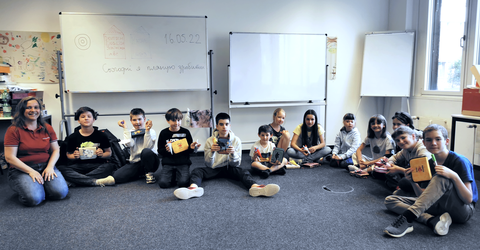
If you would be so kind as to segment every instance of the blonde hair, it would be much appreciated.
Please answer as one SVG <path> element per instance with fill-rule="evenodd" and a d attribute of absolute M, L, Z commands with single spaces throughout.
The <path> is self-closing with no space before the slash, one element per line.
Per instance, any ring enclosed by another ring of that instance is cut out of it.
<path fill-rule="evenodd" d="M 282 113 L 286 114 L 283 108 L 278 108 L 274 110 L 273 115 L 273 121 L 275 121 L 275 119 L 276 115 L 280 112 L 284 112 Z"/>

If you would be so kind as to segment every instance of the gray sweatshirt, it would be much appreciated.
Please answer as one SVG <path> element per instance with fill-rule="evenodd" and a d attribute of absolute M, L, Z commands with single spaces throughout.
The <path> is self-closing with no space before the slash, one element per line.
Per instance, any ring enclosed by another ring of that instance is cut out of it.
<path fill-rule="evenodd" d="M 342 128 L 339 133 L 336 137 L 335 142 L 335 146 L 332 152 L 332 154 L 336 154 L 344 160 L 350 158 L 356 151 L 361 144 L 362 142 L 361 138 L 360 133 L 357 128 L 353 128 L 350 132 L 348 132 L 343 128 Z"/>
<path fill-rule="evenodd" d="M 232 167 L 239 167 L 241 163 L 241 159 L 242 149 L 241 141 L 238 137 L 237 138 L 231 130 L 229 133 L 230 145 L 234 147 L 234 153 L 230 154 L 221 154 L 217 152 L 211 152 L 211 148 L 213 144 L 213 139 L 214 137 L 218 139 L 218 131 L 214 131 L 212 137 L 208 138 L 205 144 L 204 150 L 204 154 L 205 164 L 208 167 L 215 168 L 227 166 Z"/>

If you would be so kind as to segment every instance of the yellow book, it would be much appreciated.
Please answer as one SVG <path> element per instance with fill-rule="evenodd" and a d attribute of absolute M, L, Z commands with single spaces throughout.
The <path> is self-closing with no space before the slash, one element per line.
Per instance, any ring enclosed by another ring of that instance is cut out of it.
<path fill-rule="evenodd" d="M 187 141 L 186 138 L 183 138 L 183 139 L 172 142 L 173 153 L 174 152 L 176 154 L 184 151 L 188 149 L 189 146 Z"/>
<path fill-rule="evenodd" d="M 417 158 L 410 160 L 410 167 L 412 171 L 412 177 L 414 182 L 428 181 L 431 180 L 432 176 L 431 171 L 429 164 L 428 158 L 426 157 L 420 157 L 422 158 Z"/>

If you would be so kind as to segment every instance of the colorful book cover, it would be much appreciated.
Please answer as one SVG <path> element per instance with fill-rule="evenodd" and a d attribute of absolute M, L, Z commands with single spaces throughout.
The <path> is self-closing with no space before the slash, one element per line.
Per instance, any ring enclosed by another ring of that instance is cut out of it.
<path fill-rule="evenodd" d="M 175 141 L 171 143 L 173 150 L 174 153 L 176 154 L 184 151 L 188 149 L 189 146 L 187 141 L 186 138 L 183 138 L 183 139 Z"/>
<path fill-rule="evenodd" d="M 430 168 L 429 162 L 427 157 L 420 157 L 422 158 L 418 158 L 410 160 L 410 167 L 412 170 L 412 177 L 414 182 L 428 181 L 432 178 L 432 174 Z"/>

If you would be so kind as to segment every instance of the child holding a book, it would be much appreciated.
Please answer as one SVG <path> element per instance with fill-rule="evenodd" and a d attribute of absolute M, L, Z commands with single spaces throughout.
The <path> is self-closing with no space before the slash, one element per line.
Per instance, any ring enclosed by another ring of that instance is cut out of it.
<path fill-rule="evenodd" d="M 203 197 L 204 191 L 201 186 L 202 180 L 222 177 L 241 181 L 245 187 L 249 189 L 249 194 L 254 197 L 261 196 L 272 196 L 279 192 L 280 187 L 275 184 L 261 185 L 257 184 L 251 175 L 250 172 L 240 167 L 241 161 L 242 147 L 240 138 L 231 131 L 230 116 L 226 113 L 221 112 L 215 118 L 216 124 L 216 128 L 212 136 L 208 138 L 204 149 L 205 167 L 196 168 L 192 171 L 190 179 L 190 186 L 187 188 L 179 188 L 174 191 L 174 195 L 179 199 L 189 199 L 195 197 Z"/>
<path fill-rule="evenodd" d="M 194 150 L 195 147 L 202 146 L 198 143 L 193 141 L 192 137 L 188 129 L 181 127 L 181 122 L 183 118 L 181 111 L 173 107 L 172 109 L 168 110 L 165 117 L 169 125 L 169 127 L 162 130 L 159 135 L 157 148 L 159 153 L 162 157 L 162 167 L 160 174 L 159 186 L 162 188 L 168 188 L 174 185 L 174 178 L 179 187 L 188 187 L 190 178 L 189 169 L 191 164 L 190 155 Z M 177 152 L 174 152 L 174 147 L 173 143 L 183 145 Z M 171 177 L 175 174 L 175 178 Z"/>
<path fill-rule="evenodd" d="M 124 140 L 128 141 L 128 145 L 130 149 L 130 154 L 129 163 L 123 166 L 115 172 L 113 176 L 117 183 L 123 183 L 134 180 L 141 176 L 145 175 L 147 185 L 148 184 L 152 184 L 156 182 L 155 178 L 153 174 L 159 167 L 159 159 L 154 149 L 156 138 L 156 131 L 152 128 L 153 124 L 152 121 L 146 119 L 144 110 L 140 108 L 133 108 L 130 113 L 130 120 L 133 126 L 131 130 L 128 129 L 125 120 L 118 121 L 118 125 L 124 129 Z"/>
<path fill-rule="evenodd" d="M 398 189 L 393 194 L 402 194 L 413 193 L 412 185 L 405 178 L 405 174 L 409 166 L 410 160 L 415 158 L 426 157 L 430 160 L 431 156 L 423 143 L 417 137 L 414 130 L 406 126 L 400 126 L 395 131 L 392 136 L 396 143 L 402 150 L 389 158 L 389 163 L 391 166 L 387 172 L 386 181 L 387 186 L 394 189 Z M 423 183 L 420 185 L 425 186 L 429 183 Z"/>
<path fill-rule="evenodd" d="M 423 133 L 424 143 L 427 150 L 431 152 L 436 160 L 435 174 L 425 189 L 422 189 L 418 184 L 413 181 L 411 168 L 405 171 L 406 177 L 411 183 L 418 197 L 405 197 L 394 195 L 387 196 L 384 203 L 388 209 L 398 214 L 400 214 L 393 223 L 384 230 L 385 233 L 393 237 L 400 237 L 413 231 L 413 222 L 414 220 L 427 225 L 432 228 L 435 234 L 440 235 L 446 235 L 452 222 L 459 223 L 466 223 L 472 216 L 475 209 L 475 205 L 478 200 L 478 192 L 474 176 L 473 167 L 469 160 L 465 157 L 454 152 L 448 150 L 449 139 L 447 130 L 443 127 L 437 124 L 433 124 L 426 127 Z"/>
<path fill-rule="evenodd" d="M 306 163 L 310 163 L 317 162 L 321 158 L 329 154 L 332 150 L 328 147 L 326 147 L 326 143 L 323 135 L 325 131 L 318 122 L 317 114 L 314 110 L 310 109 L 305 112 L 303 119 L 303 123 L 297 126 L 293 132 L 293 138 L 292 136 L 291 147 L 287 151 L 288 156 L 295 159 L 299 162 Z"/>
<path fill-rule="evenodd" d="M 283 157 L 283 153 L 278 152 L 278 150 L 284 150 L 280 148 L 277 150 L 275 150 L 275 144 L 269 140 L 272 136 L 272 128 L 268 125 L 261 125 L 258 130 L 258 135 L 260 139 L 252 145 L 250 152 L 252 172 L 258 174 L 262 179 L 268 178 L 270 174 L 276 174 L 283 175 L 286 173 L 285 166 L 287 164 L 287 160 Z M 274 151 L 277 154 L 281 154 L 281 157 L 274 155 Z"/>
<path fill-rule="evenodd" d="M 75 129 L 75 132 L 66 138 L 67 150 L 66 154 L 69 161 L 66 166 L 59 166 L 62 173 L 67 181 L 72 184 L 84 186 L 103 186 L 115 184 L 115 179 L 111 175 L 115 168 L 114 164 L 107 162 L 111 155 L 110 143 L 108 137 L 93 125 L 97 118 L 98 114 L 90 107 L 80 107 L 75 114 L 75 119 L 79 122 L 80 126 Z"/>
<path fill-rule="evenodd" d="M 349 165 L 349 171 L 355 171 L 359 169 L 366 170 L 361 172 L 366 175 L 367 175 L 373 171 L 372 166 L 374 166 L 376 162 L 380 161 L 386 157 L 387 159 L 392 155 L 395 145 L 394 141 L 386 130 L 387 126 L 387 121 L 383 115 L 378 114 L 371 117 L 368 123 L 367 136 L 359 147 L 356 152 L 352 157 L 354 162 L 357 161 L 358 163 L 358 167 L 354 165 Z M 371 157 L 366 156 L 361 153 L 369 145 L 370 153 Z"/>

